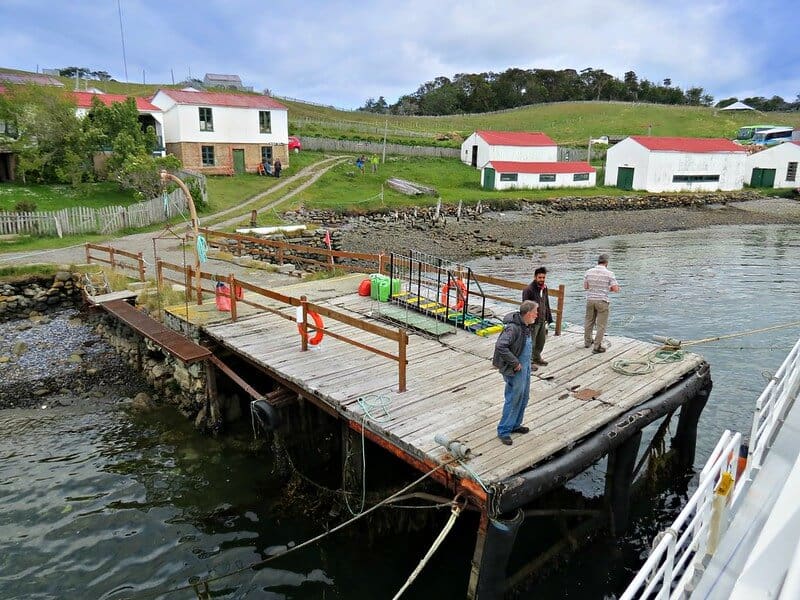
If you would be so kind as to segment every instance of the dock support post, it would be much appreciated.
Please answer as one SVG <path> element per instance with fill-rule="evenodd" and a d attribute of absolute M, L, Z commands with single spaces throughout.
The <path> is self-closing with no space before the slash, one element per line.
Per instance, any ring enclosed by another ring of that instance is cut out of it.
<path fill-rule="evenodd" d="M 342 473 L 342 488 L 354 501 L 346 500 L 348 508 L 353 512 L 360 513 L 363 509 L 361 502 L 361 492 L 364 485 L 363 470 L 364 458 L 361 434 L 349 428 L 345 420 L 341 425 Z"/>
<path fill-rule="evenodd" d="M 498 600 L 504 597 L 506 585 L 506 570 L 517 533 L 524 520 L 524 512 L 518 509 L 510 518 L 490 518 L 485 510 L 481 515 L 475 549 L 472 561 L 467 596 L 470 600 Z"/>
<path fill-rule="evenodd" d="M 697 431 L 698 423 L 711 391 L 712 383 L 709 379 L 707 384 L 692 398 L 686 401 L 681 408 L 676 433 L 671 442 L 671 446 L 675 451 L 675 466 L 678 472 L 685 472 L 693 466 L 695 458 Z"/>
<path fill-rule="evenodd" d="M 630 506 L 630 493 L 634 469 L 642 435 L 640 430 L 609 453 L 606 473 L 605 488 L 605 500 L 609 513 L 610 529 L 612 536 L 616 536 L 624 532 L 628 526 Z"/>

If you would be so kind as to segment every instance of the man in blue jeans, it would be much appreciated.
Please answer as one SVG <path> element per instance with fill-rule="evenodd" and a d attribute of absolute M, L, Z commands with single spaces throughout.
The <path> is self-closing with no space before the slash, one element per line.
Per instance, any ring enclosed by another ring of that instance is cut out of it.
<path fill-rule="evenodd" d="M 532 327 L 538 313 L 538 303 L 527 300 L 521 303 L 518 312 L 509 313 L 503 320 L 504 328 L 496 342 L 492 364 L 498 369 L 505 381 L 504 402 L 502 414 L 497 430 L 498 437 L 504 445 L 513 445 L 511 433 L 528 434 L 529 428 L 521 425 L 530 394 L 531 359 L 532 355 Z"/>

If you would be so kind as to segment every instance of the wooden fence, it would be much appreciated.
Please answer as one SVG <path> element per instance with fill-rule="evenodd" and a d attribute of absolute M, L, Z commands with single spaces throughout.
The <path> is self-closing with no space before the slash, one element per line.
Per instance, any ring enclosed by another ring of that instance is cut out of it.
<path fill-rule="evenodd" d="M 136 272 L 139 281 L 145 281 L 145 263 L 142 251 L 136 254 L 109 246 L 104 246 L 86 243 L 85 248 L 86 263 L 91 264 L 96 263 L 109 265 L 112 270 L 126 270 Z M 91 253 L 94 249 L 95 254 Z"/>
<path fill-rule="evenodd" d="M 332 250 L 318 247 L 298 245 L 282 241 L 270 240 L 253 236 L 234 234 L 201 228 L 199 232 L 205 236 L 209 246 L 225 250 L 239 256 L 247 254 L 270 260 L 280 265 L 287 261 L 326 267 L 330 272 L 335 269 L 354 272 L 374 271 L 381 273 L 388 273 L 388 261 L 386 255 L 381 255 Z M 479 289 L 475 290 L 470 287 L 470 297 L 476 297 L 518 305 L 521 301 L 521 292 L 528 284 L 473 272 L 470 277 L 476 282 L 515 292 L 515 297 L 499 295 Z M 555 321 L 555 335 L 561 335 L 565 298 L 565 287 L 562 283 L 557 289 L 548 288 L 548 295 L 556 300 L 556 306 L 551 308 Z M 315 254 L 319 258 L 312 258 Z"/>
<path fill-rule="evenodd" d="M 182 213 L 186 208 L 186 202 L 182 190 L 176 189 L 165 197 L 160 197 L 127 206 L 108 206 L 100 208 L 76 207 L 67 208 L 55 211 L 19 212 L 0 211 L 0 234 L 47 235 L 68 235 L 94 233 L 111 233 L 127 228 L 139 228 L 166 221 Z"/>
<path fill-rule="evenodd" d="M 383 143 L 378 142 L 354 141 L 302 136 L 303 149 L 310 150 L 340 152 L 349 152 L 361 154 L 382 154 L 384 147 Z M 393 155 L 404 155 L 430 157 L 460 158 L 460 148 L 451 148 L 428 146 L 415 146 L 386 143 L 386 153 Z"/>
<path fill-rule="evenodd" d="M 182 284 L 190 296 L 194 290 L 190 282 L 197 280 L 201 282 L 197 289 L 197 304 L 203 304 L 202 292 L 216 294 L 216 284 L 220 282 L 226 284 L 229 291 L 231 321 L 236 321 L 238 317 L 238 304 L 244 304 L 276 315 L 284 319 L 295 322 L 296 317 L 277 308 L 264 305 L 254 301 L 252 295 L 261 296 L 288 306 L 301 307 L 302 317 L 297 323 L 304 334 L 300 336 L 302 352 L 308 350 L 309 331 L 317 331 L 316 326 L 308 320 L 308 313 L 312 312 L 322 317 L 331 319 L 365 332 L 379 336 L 397 343 L 397 353 L 393 354 L 326 328 L 324 330 L 325 335 L 397 362 L 398 366 L 398 388 L 400 392 L 406 391 L 406 380 L 408 333 L 402 328 L 394 329 L 366 321 L 323 305 L 309 302 L 305 295 L 298 298 L 281 294 L 235 278 L 234 274 L 221 278 L 215 274 L 201 271 L 198 278 L 198 272 L 191 266 L 184 267 L 159 260 L 156 265 L 156 273 L 158 289 L 162 288 L 164 282 L 172 282 Z M 237 298 L 237 289 L 252 293 L 250 298 L 243 297 Z M 170 272 L 179 274 L 170 276 Z"/>

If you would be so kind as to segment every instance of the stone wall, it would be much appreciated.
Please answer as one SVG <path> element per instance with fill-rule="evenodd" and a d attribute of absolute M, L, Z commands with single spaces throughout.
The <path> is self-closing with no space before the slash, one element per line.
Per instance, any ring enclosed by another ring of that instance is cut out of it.
<path fill-rule="evenodd" d="M 44 313 L 65 307 L 75 307 L 82 302 L 80 282 L 82 274 L 61 270 L 51 277 L 33 276 L 27 276 L 23 279 L 14 280 L 0 283 L 0 322 L 19 319 L 26 319 L 33 313 Z"/>
<path fill-rule="evenodd" d="M 129 364 L 143 375 L 149 384 L 163 401 L 176 407 L 186 417 L 193 420 L 197 428 L 205 431 L 218 432 L 222 426 L 222 421 L 216 404 L 209 402 L 205 362 L 185 363 L 161 349 L 157 344 L 134 331 L 123 323 L 109 316 L 102 316 L 99 321 L 96 330 Z"/>

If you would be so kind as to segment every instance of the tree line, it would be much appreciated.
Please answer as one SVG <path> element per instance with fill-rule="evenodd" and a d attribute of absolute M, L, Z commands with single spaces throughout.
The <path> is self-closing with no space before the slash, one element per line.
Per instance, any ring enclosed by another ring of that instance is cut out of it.
<path fill-rule="evenodd" d="M 660 84 L 641 78 L 633 71 L 627 71 L 622 80 L 600 69 L 587 68 L 580 71 L 572 69 L 527 69 L 511 68 L 501 73 L 488 72 L 455 74 L 452 79 L 442 76 L 423 84 L 413 93 L 401 96 L 395 104 L 388 104 L 384 96 L 369 98 L 359 110 L 376 113 L 403 115 L 444 115 L 468 113 L 481 113 L 514 108 L 532 104 L 568 101 L 609 101 L 640 102 L 675 105 L 713 106 L 714 98 L 701 87 L 695 86 L 682 89 L 666 77 Z M 800 96 L 793 102 L 787 102 L 778 96 L 768 99 L 760 97 L 746 98 L 744 102 L 760 110 L 800 110 Z M 736 102 L 738 98 L 729 98 L 716 104 L 721 107 Z"/>

